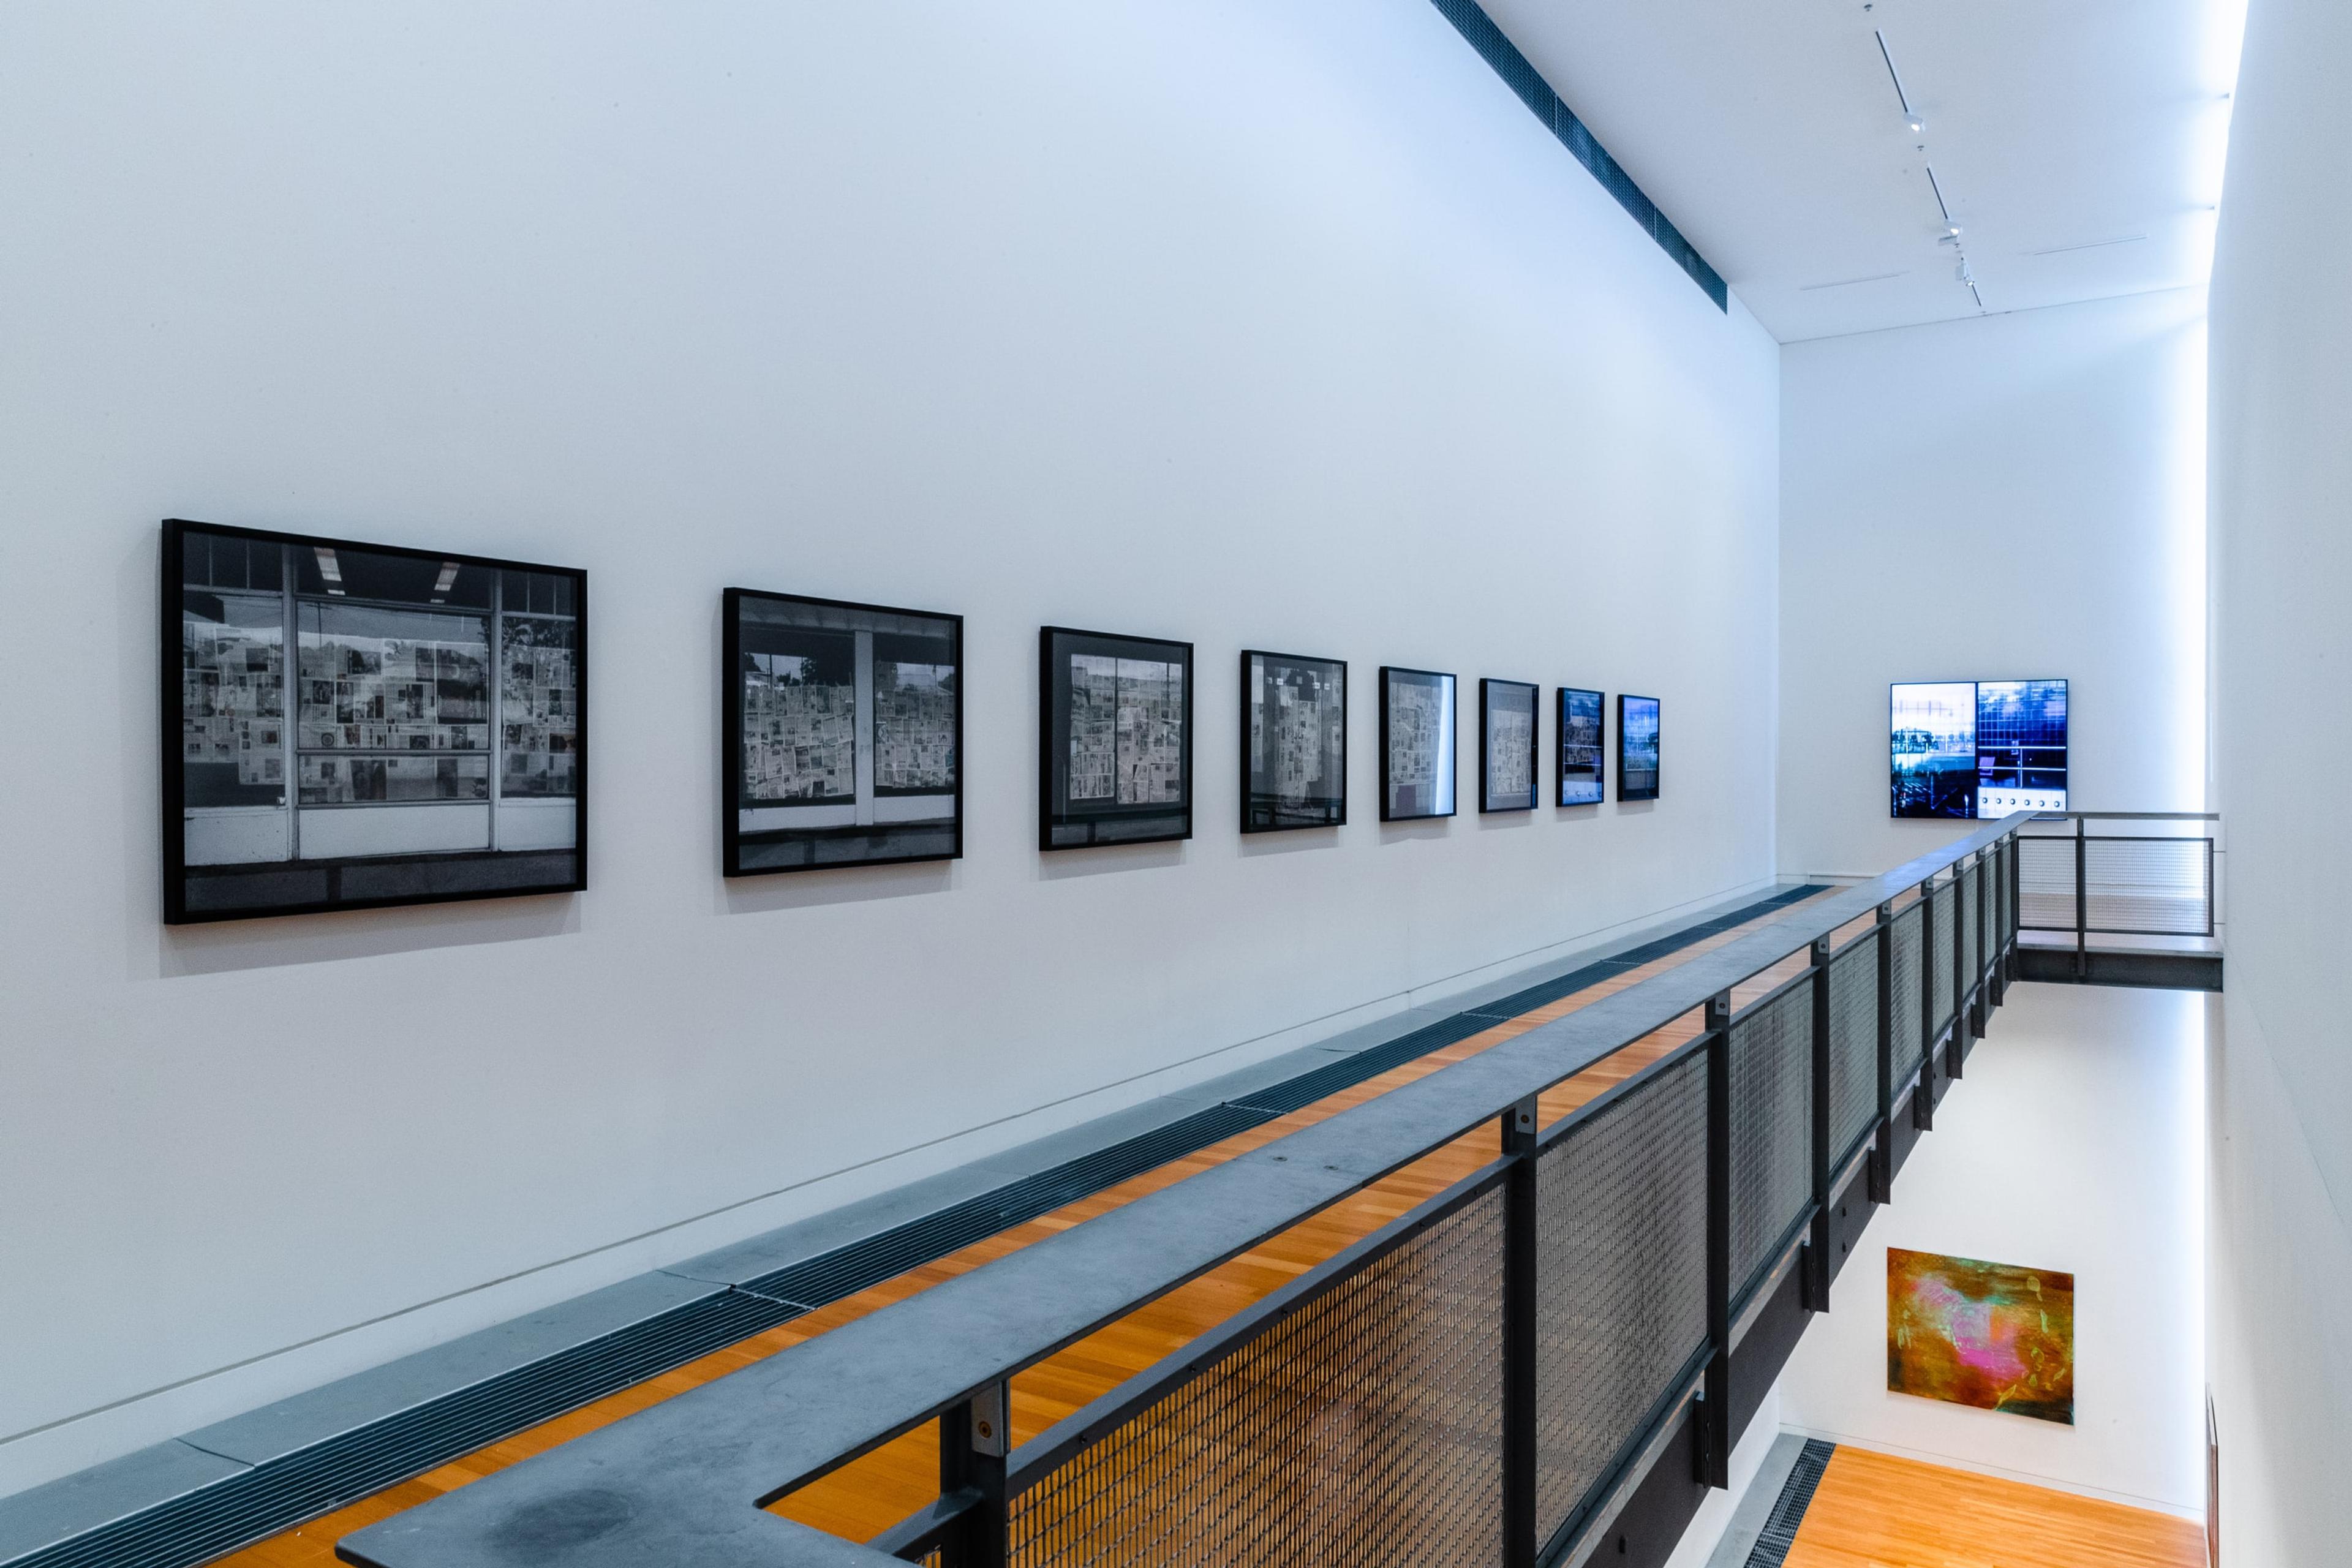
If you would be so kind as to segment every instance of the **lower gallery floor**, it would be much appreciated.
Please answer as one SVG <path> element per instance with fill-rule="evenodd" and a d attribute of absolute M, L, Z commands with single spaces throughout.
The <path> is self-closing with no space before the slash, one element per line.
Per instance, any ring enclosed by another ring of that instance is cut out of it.
<path fill-rule="evenodd" d="M 1842 1446 L 1830 1458 L 1785 1562 L 1785 1568 L 2203 1568 L 2207 1561 L 2202 1527 L 2171 1515 Z"/>

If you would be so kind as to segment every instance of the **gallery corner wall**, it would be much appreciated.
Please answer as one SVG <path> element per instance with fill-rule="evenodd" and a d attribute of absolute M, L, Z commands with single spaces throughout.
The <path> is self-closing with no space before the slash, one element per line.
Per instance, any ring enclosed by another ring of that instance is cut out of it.
<path fill-rule="evenodd" d="M 2352 884 L 2352 847 L 2333 816 L 2332 784 L 2352 768 L 2352 728 L 2344 723 L 2346 668 L 2352 663 L 2352 299 L 2343 289 L 2341 259 L 2352 239 L 2352 212 L 2322 194 L 2352 124 L 2342 81 L 2352 64 L 2352 9 L 2324 0 L 2254 0 L 2248 16 L 2212 284 L 2212 508 L 2215 646 L 2215 801 L 2231 831 L 2229 973 L 2212 1070 L 2212 1394 L 2220 1452 L 2221 1562 L 2233 1564 L 2336 1562 L 2352 1536 L 2352 1492 L 2343 1485 L 2346 1410 L 2352 1405 L 2352 1055 L 2347 1048 L 2346 889 Z"/>
<path fill-rule="evenodd" d="M 13 895 L 0 912 L 0 1492 L 34 1483 L 394 1355 L 1162 1092 L 1631 922 L 1759 888 L 1773 879 L 1780 353 L 1739 305 L 1718 311 L 1423 0 L 1345 7 L 772 7 L 427 4 L 328 12 L 288 1 L 244 7 L 14 6 L 0 12 L 0 634 L 17 675 L 0 688 L 0 833 Z M 157 919 L 157 519 L 171 516 L 583 567 L 593 605 L 592 873 L 584 894 L 164 930 Z M 728 584 L 940 609 L 967 617 L 964 859 L 722 884 L 717 798 L 720 590 Z M 1383 827 L 1373 807 L 1374 673 L 1384 663 L 1663 698 L 1662 799 Z M 1037 628 L 1057 624 L 1196 644 L 1196 835 L 1180 845 L 1038 854 Z M 1349 660 L 1352 809 L 1346 827 L 1244 842 L 1237 831 L 1235 655 L 1253 647 Z"/>
<path fill-rule="evenodd" d="M 1895 1203 L 1875 1212 L 1832 1290 L 1829 1312 L 1811 1321 L 1778 1383 L 1781 1423 L 1809 1435 L 2199 1519 L 2203 1516 L 2202 1391 L 2205 1254 L 2202 1206 L 2206 997 L 2187 992 L 2028 984 L 2011 989 L 1990 1031 L 1968 1058 L 1964 1091 L 1949 1095 L 1904 1164 Z M 1888 1247 L 2073 1275 L 2073 1425 L 1888 1391 Z"/>
<path fill-rule="evenodd" d="M 2205 787 L 2204 296 L 2190 289 L 1787 344 L 1783 350 L 1779 856 L 1790 876 L 1873 874 L 1959 835 L 1963 823 L 1889 819 L 1888 687 L 1895 682 L 2062 679 L 2069 681 L 2069 786 L 2076 810 L 2201 811 Z"/>

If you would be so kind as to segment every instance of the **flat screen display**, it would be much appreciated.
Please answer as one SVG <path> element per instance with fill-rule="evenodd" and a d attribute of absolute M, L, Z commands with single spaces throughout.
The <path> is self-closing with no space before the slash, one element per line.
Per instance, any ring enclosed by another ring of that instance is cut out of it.
<path fill-rule="evenodd" d="M 1660 793 L 1660 754 L 1661 705 L 1658 699 L 1621 694 L 1618 699 L 1619 761 L 1617 799 L 1621 802 L 1658 799 Z"/>
<path fill-rule="evenodd" d="M 1558 805 L 1566 806 L 1597 804 L 1603 799 L 1603 694 L 1597 690 L 1562 687 L 1558 692 Z"/>
<path fill-rule="evenodd" d="M 1895 817 L 1947 818 L 2001 817 L 2018 811 L 2064 810 L 2067 805 L 2067 682 L 2063 679 L 1897 683 L 1890 689 L 1890 815 Z"/>

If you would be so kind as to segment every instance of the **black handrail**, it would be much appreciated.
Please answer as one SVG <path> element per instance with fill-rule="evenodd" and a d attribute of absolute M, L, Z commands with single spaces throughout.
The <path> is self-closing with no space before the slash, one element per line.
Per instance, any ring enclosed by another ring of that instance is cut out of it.
<path fill-rule="evenodd" d="M 1892 943 L 1887 905 L 1971 859 L 1981 889 L 1988 873 L 1980 854 L 2011 838 L 2030 816 L 2019 813 L 1863 885 L 1805 905 L 1770 925 L 1527 1033 L 771 1357 L 345 1538 L 338 1554 L 371 1568 L 518 1568 L 559 1560 L 571 1568 L 691 1562 L 704 1568 L 877 1568 L 894 1557 L 762 1511 L 761 1508 L 927 1422 L 941 1420 L 945 1501 L 889 1535 L 899 1551 L 951 1542 L 950 1562 L 1001 1562 L 1007 1479 L 1036 1473 L 1028 1449 L 1006 1451 L 1003 1394 L 1013 1375 L 1474 1130 L 1531 1106 L 1532 1098 L 1696 1009 L 1707 1009 L 1708 1031 L 1673 1057 L 1707 1050 L 1717 1079 L 1727 1071 L 1731 989 L 1794 953 L 1821 948 L 1843 925 L 1876 916 L 1882 942 Z M 1728 1449 L 1727 1289 L 1718 1283 L 1706 1368 L 1707 1467 L 1720 1485 Z M 1948 1074 L 1959 1066 L 1959 1037 L 2012 937 L 1954 989 Z M 1872 1190 L 1892 1182 L 1886 1135 L 1893 1111 L 1885 1018 L 1880 1026 L 1880 1153 Z M 1930 1020 L 1919 1100 L 1931 1103 L 1939 1021 Z M 994 1542 L 954 1542 L 959 1527 L 993 1511 Z M 1943 943 L 1922 942 L 1922 992 L 1935 995 L 1926 971 Z M 1471 1182 L 1504 1181 L 1508 1158 Z M 1999 857 L 2014 895 L 2014 852 Z M 1710 1231 L 1720 1231 L 1726 1205 L 1713 1202 Z M 1337 1258 L 1317 1271 L 1317 1281 L 1336 1278 Z M 1247 1321 L 1209 1336 L 1227 1343 Z M 1507 1540 L 1507 1563 L 1529 1555 Z M 1954 968 L 1969 944 L 1950 942 Z M 1794 1235 L 1818 1215 L 1810 1204 Z"/>

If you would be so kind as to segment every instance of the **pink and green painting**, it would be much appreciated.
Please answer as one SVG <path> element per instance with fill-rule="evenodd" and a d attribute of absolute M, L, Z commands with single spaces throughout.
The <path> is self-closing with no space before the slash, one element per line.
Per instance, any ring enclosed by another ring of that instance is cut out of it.
<path fill-rule="evenodd" d="M 1893 1391 L 2069 1425 L 2074 1423 L 2074 1279 L 2071 1274 L 1889 1247 L 1887 1258 L 1887 1386 Z"/>

